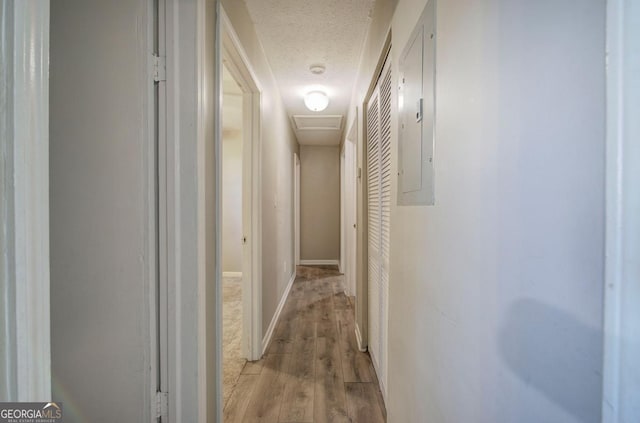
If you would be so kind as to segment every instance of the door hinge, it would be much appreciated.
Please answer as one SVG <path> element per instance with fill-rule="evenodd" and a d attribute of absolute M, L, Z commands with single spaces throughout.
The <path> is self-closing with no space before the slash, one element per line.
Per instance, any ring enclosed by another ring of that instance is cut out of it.
<path fill-rule="evenodd" d="M 156 394 L 156 418 L 162 418 L 163 423 L 168 416 L 168 393 L 158 391 Z"/>
<path fill-rule="evenodd" d="M 152 76 L 154 82 L 166 81 L 166 58 L 163 56 L 152 55 L 153 59 Z"/>

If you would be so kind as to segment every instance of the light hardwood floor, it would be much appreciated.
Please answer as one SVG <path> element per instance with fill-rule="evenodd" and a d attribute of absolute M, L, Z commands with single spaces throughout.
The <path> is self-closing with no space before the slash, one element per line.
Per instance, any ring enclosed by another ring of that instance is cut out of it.
<path fill-rule="evenodd" d="M 372 363 L 368 354 L 358 351 L 354 331 L 354 314 L 352 304 L 340 289 L 342 285 L 342 275 L 330 267 L 318 267 L 298 266 L 298 273 L 265 356 L 259 361 L 246 363 L 224 410 L 224 423 L 244 422 L 301 423 L 348 422 L 373 423 L 386 422 L 386 412 Z"/>

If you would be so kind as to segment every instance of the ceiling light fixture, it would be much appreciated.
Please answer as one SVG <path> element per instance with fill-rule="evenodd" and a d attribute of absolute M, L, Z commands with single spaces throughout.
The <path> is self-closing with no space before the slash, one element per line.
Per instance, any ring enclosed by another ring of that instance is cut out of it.
<path fill-rule="evenodd" d="M 326 109 L 329 103 L 329 99 L 326 93 L 321 91 L 311 91 L 306 94 L 304 98 L 304 102 L 306 106 L 309 110 L 318 112 Z"/>

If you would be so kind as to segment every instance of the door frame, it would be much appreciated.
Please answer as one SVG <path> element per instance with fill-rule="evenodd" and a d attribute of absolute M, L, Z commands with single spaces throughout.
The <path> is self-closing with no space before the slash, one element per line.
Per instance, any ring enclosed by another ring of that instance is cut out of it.
<path fill-rule="evenodd" d="M 0 366 L 8 371 L 0 371 L 0 398 L 4 401 L 51 401 L 51 396 L 49 218 L 49 71 L 50 1 L 46 0 L 37 2 L 1 2 L 0 7 L 0 62 L 4 71 L 0 74 L 0 294 L 3 305 L 0 311 L 0 336 L 6 345 L 0 348 Z"/>
<path fill-rule="evenodd" d="M 169 342 L 170 320 L 168 316 L 169 304 L 169 271 L 171 267 L 169 256 L 170 212 L 170 194 L 168 186 L 171 173 L 168 164 L 169 155 L 167 131 L 168 123 L 167 83 L 166 76 L 156 78 L 148 77 L 146 107 L 147 126 L 146 191 L 148 208 L 147 223 L 147 250 L 146 254 L 149 258 L 147 266 L 148 279 L 149 335 L 150 346 L 149 353 L 148 412 L 152 418 L 157 415 L 166 419 L 167 407 L 156 407 L 156 400 L 165 401 L 169 399 L 161 393 L 170 392 L 169 379 Z M 168 0 L 147 1 L 147 49 L 149 54 L 147 63 L 146 76 L 154 75 L 154 57 L 160 58 L 167 56 L 166 43 L 166 15 Z"/>
<path fill-rule="evenodd" d="M 221 309 L 219 236 L 216 232 L 219 227 L 219 148 L 221 135 L 220 120 L 221 76 L 221 47 L 220 0 L 197 0 L 193 2 L 166 0 L 165 20 L 166 50 L 167 141 L 166 170 L 166 186 L 168 305 L 167 315 L 168 325 L 168 386 L 168 422 L 189 421 L 202 423 L 222 420 L 221 381 Z"/>
<path fill-rule="evenodd" d="M 345 279 L 347 278 L 346 247 L 346 191 L 346 162 L 345 158 L 346 140 L 341 143 L 339 155 L 340 177 L 340 249 L 339 272 L 345 274 Z M 347 289 L 347 284 L 345 283 L 343 288 Z"/>
<path fill-rule="evenodd" d="M 298 153 L 294 153 L 293 163 L 294 169 L 293 176 L 294 174 L 294 260 L 295 266 L 300 265 L 300 186 L 300 158 Z"/>
<path fill-rule="evenodd" d="M 260 359 L 262 354 L 262 211 L 261 158 L 261 96 L 262 90 L 255 73 L 241 44 L 239 38 L 222 6 L 221 7 L 222 53 L 223 61 L 230 73 L 243 91 L 243 134 L 242 197 L 242 226 L 244 241 L 243 249 L 242 280 L 243 322 L 242 353 L 248 360 L 253 361 Z"/>
<path fill-rule="evenodd" d="M 606 143 L 606 196 L 604 312 L 604 358 L 602 404 L 602 423 L 621 423 L 631 420 L 640 405 L 639 383 L 624 375 L 635 374 L 640 370 L 640 336 L 638 331 L 640 291 L 636 287 L 640 276 L 640 219 L 637 212 L 640 201 L 640 186 L 636 183 L 640 177 L 640 150 L 637 141 L 640 136 L 640 127 L 637 123 L 637 116 L 640 111 L 640 78 L 635 70 L 640 64 L 639 56 L 633 53 L 640 45 L 640 8 L 636 0 L 611 0 L 607 2 L 606 45 L 607 66 L 606 81 L 606 118 L 607 122 Z"/>

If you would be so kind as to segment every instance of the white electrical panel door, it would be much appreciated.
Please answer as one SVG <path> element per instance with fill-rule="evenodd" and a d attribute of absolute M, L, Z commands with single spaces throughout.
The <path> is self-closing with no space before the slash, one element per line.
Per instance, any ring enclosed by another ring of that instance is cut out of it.
<path fill-rule="evenodd" d="M 400 86 L 401 95 L 399 97 L 399 116 L 400 132 L 402 137 L 401 160 L 402 166 L 399 171 L 400 185 L 403 193 L 418 191 L 422 188 L 422 143 L 423 101 L 422 92 L 423 28 L 420 29 L 411 41 L 403 58 L 403 71 L 401 75 Z"/>
<path fill-rule="evenodd" d="M 400 57 L 399 63 L 398 102 L 399 133 L 398 140 L 398 205 L 434 205 L 434 138 L 435 108 L 435 0 L 429 0 L 418 23 Z"/>
<path fill-rule="evenodd" d="M 387 60 L 373 94 L 368 103 L 367 110 L 367 146 L 368 232 L 368 289 L 369 311 L 369 350 L 383 389 L 386 387 L 387 365 L 387 321 L 388 299 L 390 232 L 391 186 L 391 68 Z"/>

